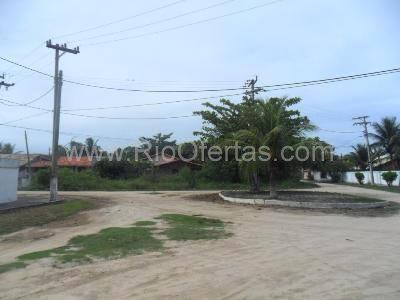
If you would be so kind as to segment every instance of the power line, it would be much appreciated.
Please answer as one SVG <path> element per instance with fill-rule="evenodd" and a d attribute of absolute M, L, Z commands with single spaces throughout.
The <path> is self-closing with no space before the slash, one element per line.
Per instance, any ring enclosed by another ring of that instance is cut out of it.
<path fill-rule="evenodd" d="M 357 133 L 359 132 L 353 131 L 341 131 L 329 130 L 318 127 L 317 130 L 318 130 L 326 132 L 336 133 L 345 134 L 352 134 Z"/>
<path fill-rule="evenodd" d="M 16 119 L 2 123 L 0 125 L 5 125 L 21 121 L 32 118 L 40 116 L 46 114 L 48 114 L 48 112 L 40 112 L 42 113 L 38 113 L 26 116 L 25 117 Z"/>
<path fill-rule="evenodd" d="M 307 86 L 323 84 L 357 79 L 378 76 L 396 73 L 400 73 L 400 68 L 393 68 L 384 70 L 366 73 L 337 77 L 321 79 L 309 81 L 286 83 L 260 86 L 259 88 L 263 88 L 267 90 L 263 92 L 278 90 L 290 89 Z M 89 84 L 70 80 L 62 80 L 65 82 L 76 85 L 100 89 L 133 92 L 156 93 L 185 93 L 208 92 L 235 91 L 241 90 L 245 90 L 245 87 L 231 88 L 209 89 L 187 90 L 157 90 L 137 89 L 121 88 L 106 86 Z M 23 65 L 3 57 L 0 57 L 1 61 L 2 60 L 37 73 L 47 77 L 54 78 L 54 76 L 44 72 Z"/>
<path fill-rule="evenodd" d="M 199 101 L 206 100 L 221 98 L 236 96 L 243 95 L 243 93 L 233 93 L 235 94 L 220 95 L 216 96 L 204 97 L 188 99 L 178 100 L 165 101 L 149 103 L 143 103 L 127 105 L 113 106 L 88 107 L 84 108 L 70 109 L 65 109 L 61 110 L 64 112 L 75 111 L 80 111 L 101 110 L 116 109 L 125 108 L 138 107 L 159 105 L 176 103 L 189 102 Z"/>
<path fill-rule="evenodd" d="M 106 116 L 88 115 L 71 113 L 65 112 L 60 112 L 64 115 L 67 115 L 80 117 L 89 118 L 99 119 L 114 120 L 157 120 L 176 119 L 194 117 L 198 117 L 195 115 L 184 115 L 178 116 L 158 117 L 110 117 Z"/>
<path fill-rule="evenodd" d="M 23 104 L 24 105 L 29 105 L 33 103 L 38 101 L 47 95 L 51 92 L 53 91 L 54 87 L 51 87 L 50 89 L 40 96 L 34 99 Z"/>
<path fill-rule="evenodd" d="M 60 132 L 60 134 L 68 136 L 80 136 L 97 138 L 102 139 L 116 140 L 133 141 L 133 139 L 126 138 L 112 137 L 107 136 L 91 135 L 77 133 L 65 132 Z M 14 125 L 4 124 L 0 124 L 0 126 L 8 127 L 13 128 L 28 130 L 47 133 L 52 134 L 52 131 L 50 130 L 38 128 L 27 127 Z"/>
<path fill-rule="evenodd" d="M 317 80 L 307 81 L 288 83 L 277 84 L 271 85 L 265 85 L 260 87 L 267 89 L 271 87 L 281 87 L 288 88 L 285 86 L 290 86 L 294 85 L 293 89 L 294 88 L 298 86 L 297 85 L 301 86 L 306 85 L 311 85 L 315 83 L 333 82 L 347 80 L 363 78 L 368 77 L 378 76 L 387 74 L 396 73 L 400 72 L 400 68 L 392 68 L 394 69 L 390 69 L 372 72 L 352 75 L 322 79 Z M 277 90 L 279 89 L 275 89 L 273 90 Z"/>
<path fill-rule="evenodd" d="M 71 113 L 63 111 L 61 111 L 61 114 L 66 115 L 81 117 L 90 118 L 100 119 L 119 120 L 156 120 L 177 119 L 182 118 L 195 117 L 195 115 L 170 116 L 166 117 L 112 117 L 104 116 L 90 115 Z M 0 103 L 4 101 L 5 102 L 10 103 L 15 105 L 12 106 L 20 106 L 47 112 L 53 112 L 53 110 L 40 107 L 33 106 L 21 103 L 6 99 L 2 98 L 0 98 Z"/>
<path fill-rule="evenodd" d="M 190 15 L 217 7 L 225 5 L 232 2 L 237 1 L 235 0 L 225 0 L 227 1 L 220 2 L 209 6 L 194 10 L 184 13 L 176 15 L 172 17 L 167 18 L 152 22 L 137 26 L 127 28 L 122 30 L 110 32 L 93 36 L 73 41 L 71 42 L 78 42 L 85 41 L 107 36 L 114 35 L 126 32 L 144 28 L 154 25 L 160 24 Z"/>
<path fill-rule="evenodd" d="M 221 15 L 215 17 L 209 18 L 194 22 L 173 27 L 158 31 L 155 31 L 143 34 L 132 36 L 116 39 L 93 43 L 83 44 L 85 46 L 91 46 L 112 43 L 122 41 L 130 39 L 134 39 L 152 35 L 156 35 L 158 34 L 176 30 L 196 25 L 209 22 L 239 14 L 246 13 L 246 12 L 261 8 L 266 6 L 276 4 L 285 0 L 277 0 L 255 6 L 245 9 L 235 11 L 227 14 Z"/>
<path fill-rule="evenodd" d="M 53 39 L 63 38 L 66 37 L 79 34 L 86 32 L 91 31 L 102 28 L 112 25 L 116 24 L 132 19 L 152 13 L 178 4 L 184 2 L 186 2 L 186 0 L 180 0 L 155 8 L 130 16 L 117 20 L 91 27 L 81 30 L 61 35 L 53 37 Z"/>

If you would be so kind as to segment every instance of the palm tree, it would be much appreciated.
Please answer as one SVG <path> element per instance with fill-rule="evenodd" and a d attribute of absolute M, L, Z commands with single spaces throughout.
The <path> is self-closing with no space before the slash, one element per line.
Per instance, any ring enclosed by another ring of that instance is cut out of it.
<path fill-rule="evenodd" d="M 243 113 L 243 116 L 247 121 L 249 129 L 241 130 L 236 133 L 237 140 L 242 143 L 244 142 L 258 150 L 260 146 L 268 147 L 270 156 L 265 167 L 266 167 L 269 174 L 270 198 L 277 197 L 276 183 L 278 168 L 282 162 L 281 151 L 284 146 L 291 146 L 296 147 L 304 137 L 303 134 L 307 131 L 315 128 L 310 122 L 308 118 L 300 115 L 299 111 L 290 109 L 291 106 L 296 104 L 302 100 L 299 98 L 284 98 L 270 98 L 267 100 L 259 100 L 253 105 L 248 106 Z M 263 166 L 266 162 L 256 159 L 250 167 L 254 171 Z"/>
<path fill-rule="evenodd" d="M 400 145 L 400 123 L 398 123 L 396 117 L 384 117 L 380 123 L 376 122 L 372 124 L 372 125 L 376 133 L 370 133 L 370 135 L 375 141 L 372 146 L 382 147 L 390 157 L 390 161 L 393 162 L 395 158 L 397 167 L 399 167 L 399 163 L 400 157 L 396 155 L 399 151 Z"/>
<path fill-rule="evenodd" d="M 101 148 L 98 145 L 98 140 L 95 140 L 91 137 L 90 137 L 85 140 L 85 147 L 86 153 L 88 156 L 94 153 L 92 152 Z"/>
<path fill-rule="evenodd" d="M 368 166 L 368 152 L 367 148 L 365 144 L 357 144 L 356 146 L 352 146 L 352 147 L 354 151 L 350 152 L 349 156 L 352 161 L 355 165 L 357 167 L 362 170 L 365 170 Z"/>

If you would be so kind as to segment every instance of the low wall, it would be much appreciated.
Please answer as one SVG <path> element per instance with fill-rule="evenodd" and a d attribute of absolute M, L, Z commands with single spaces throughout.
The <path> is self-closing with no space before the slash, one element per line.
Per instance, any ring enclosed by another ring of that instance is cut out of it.
<path fill-rule="evenodd" d="M 364 174 L 365 180 L 364 178 L 364 183 L 371 183 L 370 178 L 370 172 L 368 171 L 354 171 L 350 172 L 345 172 L 342 174 L 343 176 L 342 178 L 344 182 L 349 183 L 355 183 L 359 184 L 355 176 L 355 173 L 359 172 Z M 375 184 L 382 185 L 387 185 L 386 181 L 384 181 L 381 175 L 383 173 L 388 171 L 373 171 L 373 173 Z M 398 175 L 397 180 L 393 182 L 393 185 L 400 185 L 400 171 L 395 171 Z"/>
<path fill-rule="evenodd" d="M 17 199 L 18 174 L 19 163 L 15 160 L 1 158 L 0 161 L 0 203 L 4 203 L 18 200 Z"/>
<path fill-rule="evenodd" d="M 279 206 L 301 208 L 324 209 L 334 208 L 333 209 L 349 209 L 372 208 L 377 208 L 386 206 L 386 201 L 378 202 L 352 203 L 339 203 L 317 202 L 288 201 L 269 199 L 256 199 L 233 197 L 227 196 L 222 193 L 219 193 L 219 196 L 225 201 L 233 203 L 245 204 L 260 205 L 269 206 L 267 205 L 275 206 Z"/>

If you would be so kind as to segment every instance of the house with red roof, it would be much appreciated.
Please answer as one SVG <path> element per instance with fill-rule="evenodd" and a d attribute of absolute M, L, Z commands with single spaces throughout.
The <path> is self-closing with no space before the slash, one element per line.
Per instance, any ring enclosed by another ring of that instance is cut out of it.
<path fill-rule="evenodd" d="M 195 162 L 182 160 L 181 158 L 173 156 L 166 154 L 163 155 L 159 154 L 153 154 L 149 160 L 157 171 L 158 174 L 166 174 L 164 175 L 173 174 L 177 174 L 182 168 L 187 167 L 193 170 L 198 170 L 202 168 L 201 164 Z"/>
<path fill-rule="evenodd" d="M 74 156 L 70 157 L 64 156 L 60 156 L 58 159 L 58 167 L 61 168 L 69 168 L 75 171 L 79 171 L 89 169 L 93 167 L 96 161 L 90 157 L 85 156 L 79 157 Z M 31 164 L 31 167 L 33 171 L 41 169 L 51 168 L 51 159 L 49 156 L 47 159 L 43 159 L 36 161 Z"/>

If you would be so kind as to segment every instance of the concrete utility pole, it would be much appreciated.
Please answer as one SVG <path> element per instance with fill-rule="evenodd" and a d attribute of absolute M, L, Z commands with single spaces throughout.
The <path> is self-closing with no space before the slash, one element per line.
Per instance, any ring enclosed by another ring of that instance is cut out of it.
<path fill-rule="evenodd" d="M 29 183 L 31 182 L 32 178 L 32 173 L 30 157 L 29 151 L 28 140 L 27 133 L 25 129 L 25 140 L 27 156 L 28 171 L 29 177 Z"/>
<path fill-rule="evenodd" d="M 4 81 L 5 77 L 5 76 L 4 72 L 3 75 L 0 75 L 0 78 L 4 80 L 0 81 L 0 88 L 1 90 L 1 86 L 5 86 L 5 89 L 8 90 L 8 88 L 15 85 L 15 83 L 7 83 Z"/>
<path fill-rule="evenodd" d="M 255 87 L 255 85 L 258 80 L 258 76 L 256 76 L 255 79 L 251 79 L 246 81 L 245 83 L 245 87 L 250 89 L 251 90 L 246 90 L 245 93 L 246 95 L 250 95 L 251 100 L 255 101 L 255 94 L 257 94 L 261 91 L 263 91 L 263 89 L 258 87 Z"/>
<path fill-rule="evenodd" d="M 50 48 L 55 50 L 55 62 L 54 85 L 54 98 L 53 121 L 53 129 L 52 152 L 52 165 L 51 169 L 50 192 L 50 201 L 57 201 L 58 181 L 58 176 L 57 172 L 58 164 L 58 152 L 59 130 L 60 121 L 61 99 L 62 73 L 59 69 L 59 61 L 60 57 L 66 53 L 79 54 L 79 47 L 72 49 L 67 48 L 66 44 L 58 45 L 60 44 L 52 44 L 51 40 L 46 41 L 46 47 Z"/>
<path fill-rule="evenodd" d="M 374 180 L 373 171 L 373 165 L 372 158 L 369 141 L 368 127 L 368 123 L 369 125 L 371 123 L 367 121 L 367 118 L 370 116 L 362 116 L 358 117 L 351 118 L 354 120 L 361 120 L 358 122 L 356 122 L 352 125 L 355 126 L 359 125 L 364 127 L 363 133 L 366 140 L 367 149 L 368 155 L 368 161 L 370 173 L 370 180 L 373 185 L 375 184 Z"/>

